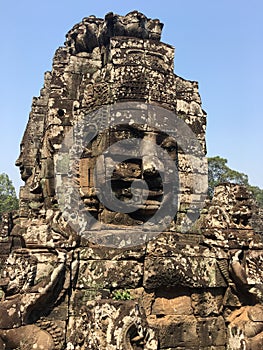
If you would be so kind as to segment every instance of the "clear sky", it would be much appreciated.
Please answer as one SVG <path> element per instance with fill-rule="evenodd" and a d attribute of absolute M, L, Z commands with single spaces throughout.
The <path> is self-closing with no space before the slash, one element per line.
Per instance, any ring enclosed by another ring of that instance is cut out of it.
<path fill-rule="evenodd" d="M 218 1 L 208 0 L 140 0 L 129 1 L 121 0 L 73 0 L 47 0 L 38 2 L 31 0 L 0 0 L 1 53 L 0 58 L 1 75 L 0 84 L 0 115 L 1 119 L 0 138 L 0 173 L 5 172 L 9 175 L 17 190 L 21 183 L 18 169 L 13 165 L 19 153 L 19 145 L 27 122 L 33 96 L 38 96 L 43 83 L 44 72 L 51 69 L 52 58 L 57 47 L 63 45 L 67 31 L 84 17 L 93 14 L 100 18 L 110 11 L 123 15 L 135 9 L 144 13 L 147 17 L 158 18 L 165 24 L 161 40 L 176 47 L 175 66 L 175 73 L 187 79 L 198 81 L 204 109 L 208 112 L 207 140 L 208 156 L 219 155 L 228 159 L 229 167 L 248 174 L 250 183 L 263 188 L 263 136 L 262 94 L 263 74 L 263 4 L 262 0 L 222 0 Z"/>

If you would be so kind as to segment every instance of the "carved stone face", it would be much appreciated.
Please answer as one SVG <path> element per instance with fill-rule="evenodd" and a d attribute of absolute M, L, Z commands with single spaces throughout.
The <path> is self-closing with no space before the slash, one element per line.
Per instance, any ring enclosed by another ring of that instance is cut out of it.
<path fill-rule="evenodd" d="M 168 155 L 174 163 L 177 159 L 177 143 L 173 138 L 155 130 L 145 125 L 119 125 L 112 128 L 97 136 L 87 147 L 80 160 L 80 189 L 84 202 L 87 206 L 88 210 L 98 219 L 104 222 L 119 225 L 135 225 L 145 222 L 154 215 L 159 208 L 163 199 L 163 178 L 164 172 L 168 170 L 165 166 L 160 158 L 160 149 Z M 136 205 L 136 210 L 128 213 L 119 212 L 108 206 L 101 203 L 97 195 L 99 186 L 110 181 L 111 195 L 124 204 L 128 203 L 132 199 Z M 107 169 L 114 169 L 110 172 L 110 178 L 107 173 Z M 135 198 L 138 193 L 138 199 Z M 138 148 L 137 139 L 139 143 Z"/>
<path fill-rule="evenodd" d="M 21 143 L 20 150 L 20 154 L 18 158 L 15 163 L 15 165 L 19 167 L 21 176 L 21 178 L 24 182 L 25 181 L 32 175 L 32 166 L 27 165 L 26 158 L 24 152 L 24 145 L 25 144 Z"/>

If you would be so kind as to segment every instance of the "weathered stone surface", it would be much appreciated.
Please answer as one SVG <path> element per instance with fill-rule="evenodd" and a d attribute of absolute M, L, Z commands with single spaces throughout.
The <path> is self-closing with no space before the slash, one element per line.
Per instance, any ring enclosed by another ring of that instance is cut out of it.
<path fill-rule="evenodd" d="M 193 314 L 193 310 L 191 304 L 191 298 L 188 296 L 177 296 L 179 297 L 171 298 L 157 297 L 154 302 L 152 308 L 152 314 L 155 315 L 189 315 Z"/>
<path fill-rule="evenodd" d="M 202 108 L 197 82 L 186 80 L 174 74 L 174 48 L 160 41 L 163 24 L 158 20 L 147 18 L 136 10 L 123 17 L 109 12 L 103 20 L 94 16 L 86 17 L 67 33 L 65 45 L 56 51 L 51 72 L 47 72 L 39 97 L 33 99 L 32 108 L 21 144 L 21 153 L 16 163 L 25 183 L 21 188 L 19 212 L 3 215 L 0 231 L 0 349 L 95 350 L 147 349 L 152 350 L 258 350 L 263 348 L 262 288 L 263 214 L 245 187 L 226 183 L 218 186 L 211 201 L 205 195 L 207 166 L 204 156 L 206 149 L 206 114 Z M 177 204 L 178 208 L 172 213 L 155 217 L 164 205 L 169 209 Z M 123 210 L 123 206 L 133 200 L 137 208 L 132 212 Z M 111 200 L 118 200 L 121 208 L 108 201 L 108 194 Z"/>
<path fill-rule="evenodd" d="M 145 263 L 144 288 L 151 289 L 155 287 L 165 286 L 170 287 L 178 285 L 194 287 L 226 287 L 226 282 L 223 277 L 218 266 L 216 259 L 202 257 L 188 257 L 178 252 L 177 257 L 169 258 L 171 257 L 146 258 Z"/>
<path fill-rule="evenodd" d="M 134 288 L 139 287 L 142 282 L 142 265 L 136 261 L 122 261 L 100 260 L 102 261 L 94 260 L 88 260 L 90 261 L 80 262 L 79 273 L 78 277 L 77 288 L 84 288 L 88 289 L 93 288 L 97 288 L 101 289 L 108 288 Z"/>
<path fill-rule="evenodd" d="M 6 346 L 11 349 L 24 349 L 29 348 L 38 350 L 43 349 L 43 344 L 45 344 L 45 349 L 50 350 L 55 349 L 55 344 L 51 335 L 48 333 L 40 329 L 34 325 L 28 325 L 19 328 L 19 332 L 15 329 L 11 329 L 4 331 L 0 331 L 1 338 Z"/>
<path fill-rule="evenodd" d="M 234 311 L 228 318 L 229 326 L 228 325 L 229 340 L 229 344 L 230 348 L 235 350 L 243 347 L 246 349 L 261 349 L 263 342 L 263 333 L 262 310 L 262 305 L 256 305 L 254 306 L 247 306 L 243 307 L 238 310 Z"/>
<path fill-rule="evenodd" d="M 68 349 L 76 347 L 80 349 L 87 349 L 85 343 L 92 349 L 117 349 L 124 350 L 143 346 L 146 350 L 157 350 L 157 340 L 154 331 L 149 327 L 143 314 L 137 304 L 132 301 L 114 301 L 108 299 L 95 302 L 88 302 L 81 308 L 81 314 L 77 317 L 71 317 L 69 321 L 68 336 Z"/>
<path fill-rule="evenodd" d="M 81 260 L 115 260 L 113 261 L 127 260 L 142 261 L 145 255 L 145 247 L 141 246 L 136 248 L 128 249 L 119 249 L 102 246 L 87 243 L 87 246 L 81 247 L 79 251 L 79 255 Z"/>
<path fill-rule="evenodd" d="M 255 305 L 255 306 L 250 308 L 248 311 L 248 315 L 249 319 L 255 322 L 263 322 L 263 306 L 261 305 Z"/>
<path fill-rule="evenodd" d="M 222 317 L 217 318 L 197 319 L 193 316 L 185 316 L 184 318 L 172 316 L 168 316 L 157 322 L 155 321 L 158 325 L 158 336 L 160 343 L 160 349 L 183 347 L 194 349 L 199 349 L 211 346 L 224 346 L 226 340 L 225 327 L 224 321 Z"/>
<path fill-rule="evenodd" d="M 202 317 L 206 317 L 210 316 L 219 315 L 221 312 L 223 304 L 223 300 L 224 290 L 223 288 L 210 288 L 209 290 L 203 291 L 205 290 L 200 290 L 194 291 L 194 292 L 191 296 L 192 301 L 192 305 L 194 312 L 195 315 L 198 315 Z"/>

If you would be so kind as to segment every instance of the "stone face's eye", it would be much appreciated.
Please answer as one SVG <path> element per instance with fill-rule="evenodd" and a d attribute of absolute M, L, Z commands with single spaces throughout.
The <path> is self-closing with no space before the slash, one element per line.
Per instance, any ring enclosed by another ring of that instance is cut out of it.
<path fill-rule="evenodd" d="M 169 152 L 173 152 L 176 151 L 176 145 L 172 145 L 164 148 Z"/>
<path fill-rule="evenodd" d="M 161 147 L 167 151 L 169 153 L 176 152 L 177 150 L 177 144 L 174 139 L 170 138 L 165 139 L 161 144 Z"/>

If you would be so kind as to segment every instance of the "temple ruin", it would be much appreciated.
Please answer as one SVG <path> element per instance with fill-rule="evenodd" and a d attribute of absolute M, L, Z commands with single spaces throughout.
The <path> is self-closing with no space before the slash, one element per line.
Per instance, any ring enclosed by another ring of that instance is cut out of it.
<path fill-rule="evenodd" d="M 245 187 L 226 183 L 216 187 L 212 201 L 206 195 L 207 184 L 206 145 L 206 114 L 202 108 L 197 82 L 183 79 L 174 73 L 174 48 L 160 41 L 163 25 L 158 19 L 150 19 L 136 10 L 124 16 L 109 13 L 103 19 L 92 16 L 85 18 L 68 32 L 65 44 L 56 51 L 51 72 L 46 72 L 44 84 L 39 97 L 33 98 L 32 108 L 21 144 L 21 152 L 17 162 L 25 185 L 20 188 L 19 211 L 4 214 L 0 235 L 0 350 L 87 350 L 239 350 L 263 350 L 263 268 L 262 211 Z"/>

